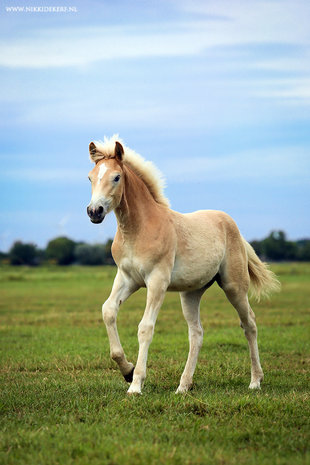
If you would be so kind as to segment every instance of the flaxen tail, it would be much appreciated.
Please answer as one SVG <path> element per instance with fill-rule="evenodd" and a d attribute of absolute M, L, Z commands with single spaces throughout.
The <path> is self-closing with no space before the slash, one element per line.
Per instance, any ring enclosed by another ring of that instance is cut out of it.
<path fill-rule="evenodd" d="M 259 302 L 261 297 L 269 297 L 271 293 L 280 291 L 281 285 L 277 278 L 275 274 L 271 271 L 266 263 L 262 262 L 256 254 L 252 246 L 243 238 L 243 240 L 246 250 L 248 258 L 248 269 L 250 277 L 250 287 L 253 295 Z"/>

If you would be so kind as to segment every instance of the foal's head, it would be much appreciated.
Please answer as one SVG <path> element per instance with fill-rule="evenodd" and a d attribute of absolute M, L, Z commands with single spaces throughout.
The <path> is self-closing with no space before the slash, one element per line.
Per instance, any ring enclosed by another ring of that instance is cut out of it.
<path fill-rule="evenodd" d="M 91 160 L 95 162 L 95 166 L 91 171 L 88 176 L 92 186 L 92 195 L 91 200 L 87 208 L 87 213 L 93 223 L 100 223 L 104 220 L 105 215 L 117 207 L 120 203 L 123 191 L 124 180 L 123 171 L 123 159 L 124 151 L 122 146 L 119 142 L 115 142 L 114 154 L 110 155 L 105 155 L 97 151 L 95 143 L 91 142 L 89 148 Z"/>

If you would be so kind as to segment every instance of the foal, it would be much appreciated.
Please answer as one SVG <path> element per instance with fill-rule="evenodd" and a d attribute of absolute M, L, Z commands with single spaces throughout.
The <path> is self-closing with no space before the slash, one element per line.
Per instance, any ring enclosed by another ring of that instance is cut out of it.
<path fill-rule="evenodd" d="M 92 186 L 92 199 L 86 211 L 93 223 L 101 223 L 108 212 L 115 210 L 118 226 L 112 247 L 112 253 L 118 269 L 110 296 L 103 305 L 102 312 L 109 339 L 111 357 L 118 365 L 126 381 L 131 382 L 128 393 L 140 393 L 145 379 L 148 351 L 153 335 L 158 312 L 163 302 L 166 291 L 179 291 L 184 316 L 188 324 L 189 334 L 189 353 L 177 392 L 186 392 L 191 386 L 199 352 L 202 345 L 203 332 L 200 320 L 200 300 L 206 289 L 216 281 L 224 291 L 228 299 L 237 311 L 249 345 L 251 364 L 251 389 L 260 388 L 263 374 L 259 358 L 255 317 L 247 299 L 250 282 L 257 297 L 278 289 L 279 283 L 273 274 L 259 259 L 250 245 L 245 241 L 231 217 L 220 211 L 205 210 L 187 214 L 181 214 L 170 209 L 168 201 L 164 196 L 162 180 L 159 173 L 153 165 L 122 144 L 114 136 L 103 143 L 89 143 L 90 157 L 95 164 L 89 176 Z M 138 328 L 139 353 L 135 367 L 127 360 L 118 335 L 116 320 L 119 307 L 127 298 L 141 287 L 147 287 L 147 300 L 144 314 Z"/>

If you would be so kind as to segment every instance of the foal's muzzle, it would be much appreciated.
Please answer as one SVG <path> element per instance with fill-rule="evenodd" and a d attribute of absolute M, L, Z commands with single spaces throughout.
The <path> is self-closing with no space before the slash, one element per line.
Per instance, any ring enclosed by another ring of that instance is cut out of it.
<path fill-rule="evenodd" d="M 105 217 L 104 209 L 102 206 L 94 207 L 88 206 L 87 209 L 87 213 L 90 218 L 91 222 L 97 224 L 101 223 Z"/>

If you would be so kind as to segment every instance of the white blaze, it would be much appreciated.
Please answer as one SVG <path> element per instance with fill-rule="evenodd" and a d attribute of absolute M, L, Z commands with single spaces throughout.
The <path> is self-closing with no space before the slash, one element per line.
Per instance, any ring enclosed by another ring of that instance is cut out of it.
<path fill-rule="evenodd" d="M 97 184 L 101 184 L 100 183 L 104 175 L 107 170 L 107 168 L 103 163 L 99 168 L 99 170 Z"/>

